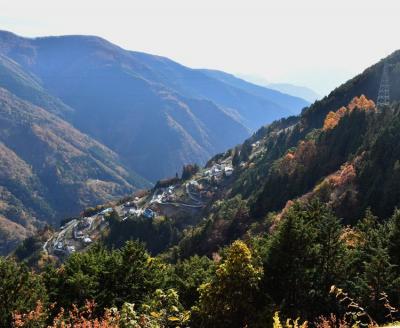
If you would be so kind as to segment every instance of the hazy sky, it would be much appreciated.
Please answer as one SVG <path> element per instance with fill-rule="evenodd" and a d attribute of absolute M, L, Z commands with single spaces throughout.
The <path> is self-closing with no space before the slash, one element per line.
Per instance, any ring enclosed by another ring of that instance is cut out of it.
<path fill-rule="evenodd" d="M 166 56 L 191 67 L 203 67 L 221 69 L 229 72 L 256 75 L 275 82 L 289 82 L 309 86 L 321 93 L 325 93 L 400 47 L 400 19 L 400 0 L 273 0 L 123 0 L 0 0 L 0 28 L 26 36 L 35 36 L 69 34 L 92 34 L 101 36 L 126 48 Z"/>

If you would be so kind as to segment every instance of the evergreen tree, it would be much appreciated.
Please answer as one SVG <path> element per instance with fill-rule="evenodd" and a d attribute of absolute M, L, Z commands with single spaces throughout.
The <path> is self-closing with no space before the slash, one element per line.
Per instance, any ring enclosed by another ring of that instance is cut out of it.
<path fill-rule="evenodd" d="M 204 256 L 202 257 L 196 255 L 182 261 L 178 261 L 174 267 L 174 270 L 171 284 L 179 293 L 182 304 L 187 307 L 193 306 L 199 297 L 199 288 L 203 283 L 208 282 L 211 278 L 214 267 L 213 261 Z"/>
<path fill-rule="evenodd" d="M 352 265 L 353 270 L 351 277 L 352 293 L 359 298 L 369 314 L 377 320 L 384 320 L 385 311 L 384 306 L 380 300 L 382 296 L 382 291 L 386 293 L 390 296 L 395 296 L 399 291 L 400 281 L 399 277 L 396 273 L 394 266 L 389 255 L 388 226 L 383 224 L 378 224 L 378 218 L 374 216 L 370 210 L 367 210 L 365 217 L 357 225 L 355 230 L 358 236 L 359 241 L 354 253 L 354 259 Z"/>
<path fill-rule="evenodd" d="M 345 281 L 346 253 L 345 245 L 341 239 L 342 229 L 338 220 L 327 207 L 315 199 L 307 204 L 295 203 L 288 211 L 278 226 L 267 246 L 266 256 L 264 264 L 265 277 L 263 283 L 264 289 L 288 316 L 293 317 L 300 315 L 304 317 L 331 310 L 332 306 L 328 295 L 330 286 Z"/>
<path fill-rule="evenodd" d="M 53 290 L 51 294 L 51 301 L 56 302 L 59 307 L 70 308 L 74 303 L 78 306 L 83 306 L 86 300 L 93 300 L 97 303 L 99 311 L 114 306 L 120 306 L 125 302 L 133 302 L 138 305 L 142 303 L 149 293 L 162 286 L 166 274 L 162 272 L 163 266 L 159 265 L 159 261 L 150 257 L 141 243 L 129 241 L 121 249 L 110 251 L 100 246 L 95 246 L 87 252 L 74 254 L 68 258 L 60 270 L 48 269 L 45 276 L 47 285 Z"/>
<path fill-rule="evenodd" d="M 0 327 L 12 327 L 12 314 L 16 312 L 29 312 L 35 309 L 38 301 L 47 306 L 47 299 L 45 287 L 40 276 L 32 272 L 23 264 L 18 264 L 12 259 L 8 259 L 0 257 Z"/>
<path fill-rule="evenodd" d="M 396 265 L 396 270 L 400 276 L 400 210 L 397 209 L 393 215 L 390 219 L 388 224 L 389 228 L 388 240 L 389 242 L 389 253 L 393 264 Z"/>

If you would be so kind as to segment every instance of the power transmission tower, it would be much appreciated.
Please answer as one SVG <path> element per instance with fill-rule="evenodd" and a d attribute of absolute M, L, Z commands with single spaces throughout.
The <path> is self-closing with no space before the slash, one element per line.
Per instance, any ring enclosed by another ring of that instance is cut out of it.
<path fill-rule="evenodd" d="M 390 104 L 390 84 L 388 70 L 388 66 L 390 66 L 386 63 L 385 62 L 383 69 L 380 85 L 378 93 L 377 101 L 377 105 L 378 109 L 380 109 L 384 106 L 386 106 Z"/>

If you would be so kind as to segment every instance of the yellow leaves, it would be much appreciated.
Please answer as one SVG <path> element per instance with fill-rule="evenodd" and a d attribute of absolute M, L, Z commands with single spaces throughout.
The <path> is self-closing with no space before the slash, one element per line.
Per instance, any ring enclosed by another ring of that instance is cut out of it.
<path fill-rule="evenodd" d="M 275 312 L 273 319 L 273 328 L 283 328 L 281 324 L 279 316 L 279 312 Z"/>
<path fill-rule="evenodd" d="M 179 309 L 174 305 L 172 306 L 171 307 L 170 311 L 173 312 L 179 312 Z"/>
<path fill-rule="evenodd" d="M 153 312 L 150 313 L 151 316 L 155 318 L 160 318 L 161 316 L 162 315 L 158 312 L 153 311 Z"/>
<path fill-rule="evenodd" d="M 344 241 L 344 242 L 348 248 L 350 248 L 354 249 L 360 245 L 361 243 L 362 245 L 362 238 L 360 235 L 360 233 L 353 229 L 349 227 L 345 227 L 340 237 L 340 240 Z"/>
<path fill-rule="evenodd" d="M 341 118 L 355 110 L 372 111 L 376 111 L 376 107 L 373 101 L 368 99 L 364 94 L 359 97 L 354 97 L 350 103 L 346 107 L 342 107 L 338 110 L 336 112 L 330 111 L 327 115 L 324 122 L 323 126 L 323 130 L 326 131 L 335 128 L 338 124 Z"/>
<path fill-rule="evenodd" d="M 291 319 L 287 319 L 284 327 L 281 323 L 281 321 L 279 316 L 279 312 L 275 312 L 273 319 L 273 328 L 307 328 L 308 326 L 308 322 L 306 321 L 301 324 L 299 324 L 300 317 L 295 320 Z"/>
<path fill-rule="evenodd" d="M 168 316 L 168 321 L 175 322 L 180 321 L 180 318 L 174 316 L 170 316 L 169 318 Z"/>

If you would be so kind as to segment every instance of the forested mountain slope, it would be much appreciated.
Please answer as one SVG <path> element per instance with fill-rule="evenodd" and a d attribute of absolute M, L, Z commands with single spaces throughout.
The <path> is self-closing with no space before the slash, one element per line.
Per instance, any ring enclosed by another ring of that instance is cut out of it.
<path fill-rule="evenodd" d="M 304 111 L 301 115 L 279 120 L 262 128 L 242 144 L 210 159 L 201 171 L 189 166 L 180 178 L 163 180 L 139 199 L 140 206 L 144 211 L 147 207 L 165 219 L 152 221 L 140 218 L 140 209 L 132 215 L 122 207 L 118 207 L 118 215 L 133 219 L 109 225 L 108 243 L 118 245 L 131 238 L 137 238 L 145 242 L 153 253 L 167 251 L 173 258 L 185 257 L 195 254 L 210 254 L 235 239 L 273 227 L 296 201 L 307 202 L 314 198 L 318 198 L 325 203 L 347 224 L 355 224 L 368 208 L 383 219 L 389 217 L 400 203 L 400 194 L 397 189 L 400 151 L 396 140 L 400 138 L 400 114 L 397 102 L 400 97 L 397 87 L 399 80 L 400 55 L 396 52 L 335 90 L 331 94 Z M 376 99 L 384 62 L 390 65 L 390 74 L 392 102 L 391 106 L 377 107 L 372 99 Z M 160 233 L 160 239 L 154 243 L 154 235 Z"/>
<path fill-rule="evenodd" d="M 224 216 L 217 218 L 211 215 L 206 223 L 202 223 L 202 228 L 196 228 L 197 234 L 185 241 L 184 249 L 189 244 L 196 248 L 191 252 L 210 252 L 210 245 L 214 243 L 213 249 L 230 240 L 243 236 L 253 223 L 254 230 L 260 222 L 269 226 L 271 218 L 270 213 L 276 213 L 289 208 L 295 199 L 306 201 L 316 196 L 328 204 L 345 223 L 356 223 L 368 207 L 381 218 L 388 218 L 400 203 L 400 195 L 397 191 L 399 150 L 397 140 L 400 136 L 400 131 L 396 128 L 400 122 L 398 103 L 400 96 L 400 52 L 395 52 L 384 60 L 366 70 L 361 74 L 334 90 L 331 94 L 304 111 L 300 116 L 281 120 L 259 130 L 243 144 L 227 153 L 215 157 L 210 163 L 225 161 L 233 161 L 237 166 L 232 182 L 229 187 L 224 189 L 223 202 L 230 202 L 230 207 L 238 206 L 241 214 L 237 221 Z M 376 100 L 383 67 L 386 62 L 389 66 L 392 106 L 378 109 L 370 99 Z"/>
<path fill-rule="evenodd" d="M 260 87 L 263 97 L 250 92 L 247 88 L 250 84 L 243 81 L 243 86 L 234 86 L 196 70 L 185 67 L 166 58 L 125 50 L 98 37 L 82 36 L 70 36 L 27 39 L 8 32 L 0 32 L 0 55 L 19 66 L 10 68 L 18 71 L 20 78 L 32 77 L 36 84 L 32 92 L 40 93 L 42 88 L 73 110 L 65 116 L 75 127 L 99 141 L 119 154 L 127 165 L 151 181 L 173 174 L 184 164 L 190 162 L 204 163 L 209 157 L 238 143 L 249 136 L 250 132 L 275 119 L 296 113 L 309 104 L 304 100 Z M 3 87 L 7 88 L 9 81 L 3 81 Z M 27 98 L 25 90 L 19 90 Z M 24 70 L 26 77 L 19 71 Z"/>
<path fill-rule="evenodd" d="M 80 209 L 91 204 L 101 203 L 132 191 L 136 188 L 148 185 L 145 181 L 119 164 L 118 156 L 110 150 L 77 130 L 60 118 L 41 108 L 24 101 L 4 89 L 0 88 L 0 129 L 1 201 L 2 205 L 0 211 L 2 219 L 0 230 L 6 234 L 1 240 L 0 251 L 3 253 L 14 246 L 20 234 L 32 233 L 34 226 L 38 227 L 45 222 L 56 223 L 63 217 L 79 213 Z"/>

